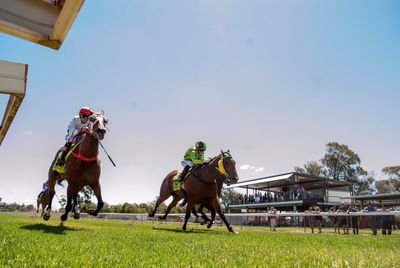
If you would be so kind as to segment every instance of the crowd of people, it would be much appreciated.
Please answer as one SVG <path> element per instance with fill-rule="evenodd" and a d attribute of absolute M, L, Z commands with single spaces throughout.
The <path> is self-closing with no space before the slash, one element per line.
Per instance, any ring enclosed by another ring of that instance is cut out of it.
<path fill-rule="evenodd" d="M 322 217 L 320 207 L 316 205 L 309 207 L 305 212 L 306 214 L 310 214 L 303 218 L 303 222 L 304 226 L 310 228 L 313 234 L 317 228 L 318 233 L 322 233 L 322 226 L 333 226 L 335 234 L 340 234 L 349 235 L 349 230 L 352 230 L 353 235 L 359 235 L 359 228 L 367 228 L 371 229 L 373 235 L 377 235 L 378 226 L 382 231 L 382 235 L 391 235 L 395 219 L 393 215 L 377 215 L 365 216 L 357 215 L 357 212 L 390 212 L 391 210 L 383 206 L 378 209 L 375 205 L 370 202 L 362 210 L 354 205 L 346 204 L 343 202 L 338 206 L 332 206 L 328 211 L 330 215 L 327 217 Z M 274 207 L 270 207 L 268 218 L 271 230 L 271 231 L 275 232 L 278 224 L 279 215 Z M 334 215 L 339 213 L 339 215 Z"/>
<path fill-rule="evenodd" d="M 273 202 L 286 201 L 301 200 L 315 198 L 322 198 L 315 194 L 310 191 L 306 191 L 303 186 L 296 185 L 292 190 L 288 187 L 283 187 L 277 188 L 272 191 L 260 191 L 253 194 L 241 194 L 236 197 L 234 201 L 234 204 L 262 203 Z"/>

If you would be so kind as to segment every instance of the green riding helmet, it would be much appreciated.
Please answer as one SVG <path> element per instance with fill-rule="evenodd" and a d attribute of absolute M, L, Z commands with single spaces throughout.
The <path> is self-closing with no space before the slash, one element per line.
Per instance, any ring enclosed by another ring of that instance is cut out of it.
<path fill-rule="evenodd" d="M 205 151 L 206 149 L 206 145 L 203 141 L 199 141 L 197 142 L 196 142 L 195 146 L 196 150 L 201 151 Z"/>

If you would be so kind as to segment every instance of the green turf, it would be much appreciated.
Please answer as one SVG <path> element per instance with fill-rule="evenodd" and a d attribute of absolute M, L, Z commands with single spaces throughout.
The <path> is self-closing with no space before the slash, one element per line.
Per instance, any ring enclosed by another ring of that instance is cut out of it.
<path fill-rule="evenodd" d="M 145 223 L 126 221 L 90 219 L 74 220 L 70 217 L 64 227 L 60 227 L 58 217 L 53 216 L 47 223 L 35 216 L 0 213 L 0 267 L 400 267 L 400 235 L 397 230 L 392 236 L 372 236 L 366 231 L 361 236 L 325 234 L 333 231 L 324 229 L 324 234 L 304 234 L 302 229 L 291 228 L 281 229 L 272 234 L 267 227 L 235 227 L 241 233 L 237 235 L 229 233 L 226 228 L 213 226 L 210 230 L 203 226 L 191 224 L 187 227 L 192 231 L 185 233 L 180 232 L 180 224 Z"/>

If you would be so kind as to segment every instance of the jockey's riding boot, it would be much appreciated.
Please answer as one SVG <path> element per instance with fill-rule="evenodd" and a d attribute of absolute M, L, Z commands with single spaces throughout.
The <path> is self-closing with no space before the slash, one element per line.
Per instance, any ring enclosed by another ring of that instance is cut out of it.
<path fill-rule="evenodd" d="M 56 164 L 58 166 L 64 166 L 65 162 L 65 158 L 67 153 L 66 150 L 62 149 L 64 150 L 61 152 L 61 155 L 58 160 Z"/>
<path fill-rule="evenodd" d="M 179 176 L 178 181 L 183 182 L 184 180 L 184 179 L 188 173 L 188 172 L 190 168 L 190 167 L 188 164 L 187 167 L 186 165 Z"/>
<path fill-rule="evenodd" d="M 67 154 L 70 149 L 72 144 L 69 142 L 67 142 L 64 147 L 61 153 L 61 155 L 58 160 L 56 164 L 58 166 L 64 166 L 65 162 L 65 159 Z"/>

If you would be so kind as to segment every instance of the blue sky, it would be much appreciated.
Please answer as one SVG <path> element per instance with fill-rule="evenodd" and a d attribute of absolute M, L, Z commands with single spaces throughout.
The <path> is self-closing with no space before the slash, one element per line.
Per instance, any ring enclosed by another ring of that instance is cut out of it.
<path fill-rule="evenodd" d="M 115 169 L 101 151 L 102 171 L 101 182 L 104 200 L 110 204 L 151 201 L 158 193 L 161 181 L 170 170 L 180 167 L 180 162 L 186 149 L 200 138 L 208 144 L 207 156 L 215 156 L 221 149 L 229 149 L 237 162 L 240 179 L 245 180 L 292 171 L 294 166 L 301 166 L 308 161 L 319 160 L 325 152 L 325 144 L 332 141 L 346 144 L 360 156 L 364 168 L 377 174 L 377 179 L 382 178 L 380 171 L 383 167 L 400 164 L 399 120 L 400 78 L 400 3 L 395 1 L 118 1 L 85 1 L 60 50 L 56 51 L 3 34 L 0 35 L 0 59 L 29 64 L 29 73 L 26 97 L 0 149 L 0 196 L 7 202 L 32 202 L 40 189 L 57 148 L 63 145 L 67 123 L 86 104 L 96 110 L 103 109 L 109 117 L 111 131 L 107 133 L 103 143 L 117 164 Z M 6 97 L 0 96 L 0 104 L 5 107 Z"/>

